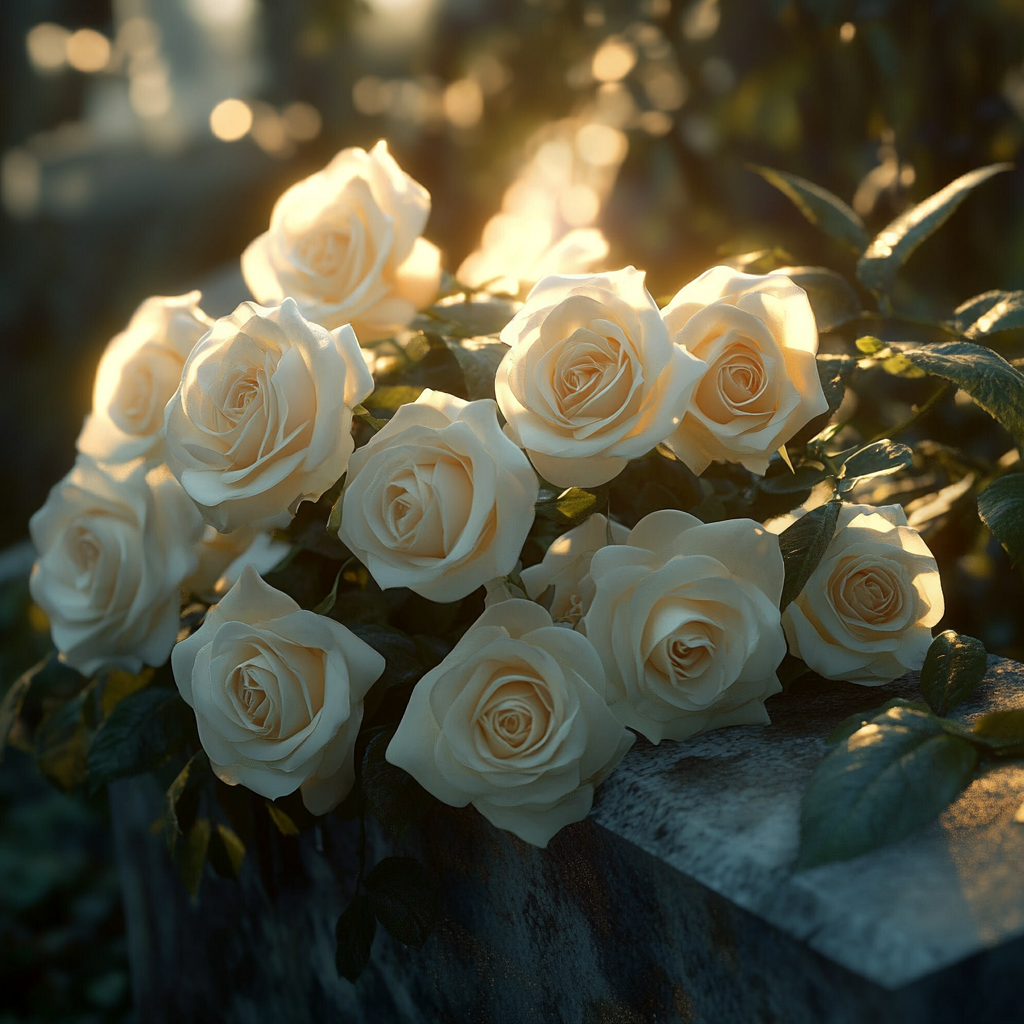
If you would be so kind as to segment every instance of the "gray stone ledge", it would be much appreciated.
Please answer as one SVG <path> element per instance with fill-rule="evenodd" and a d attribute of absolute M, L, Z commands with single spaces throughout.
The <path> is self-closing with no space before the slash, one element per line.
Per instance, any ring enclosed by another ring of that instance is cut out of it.
<path fill-rule="evenodd" d="M 1024 933 L 1024 827 L 1013 819 L 1024 798 L 1024 768 L 1017 762 L 1004 764 L 975 780 L 938 821 L 904 842 L 846 862 L 796 872 L 800 799 L 809 779 L 827 751 L 823 738 L 846 714 L 868 709 L 893 696 L 921 699 L 914 677 L 889 686 L 870 688 L 840 684 L 783 698 L 784 712 L 778 713 L 779 700 L 768 702 L 775 721 L 768 727 L 740 727 L 707 734 L 682 744 L 637 744 L 624 765 L 607 780 L 592 816 L 596 822 L 841 965 L 887 988 L 894 989 Z M 1024 667 L 992 657 L 988 674 L 975 696 L 953 715 L 968 723 L 983 709 L 1024 705 Z"/>
<path fill-rule="evenodd" d="M 435 932 L 420 951 L 401 946 L 379 928 L 369 969 L 355 986 L 338 978 L 333 962 L 335 922 L 350 898 L 357 865 L 354 827 L 330 816 L 318 833 L 274 841 L 261 876 L 248 852 L 239 884 L 206 873 L 197 902 L 188 898 L 150 825 L 162 813 L 162 793 L 150 776 L 118 783 L 111 791 L 139 1022 L 215 1021 L 219 1024 L 303 1024 L 335 1019 L 358 1024 L 730 1024 L 747 1021 L 786 1024 L 1010 1024 L 1024 1021 L 1017 980 L 1024 951 L 1024 827 L 1011 820 L 1024 795 L 1024 768 L 1010 763 L 973 783 L 936 823 L 901 844 L 843 863 L 795 873 L 799 795 L 825 751 L 822 736 L 842 718 L 896 695 L 915 696 L 914 680 L 876 689 L 839 685 L 791 692 L 771 700 L 772 727 L 728 729 L 679 744 L 638 744 L 606 782 L 590 819 L 562 830 L 543 852 L 493 828 L 475 812 L 441 807 L 401 846 L 371 829 L 369 863 L 394 852 L 416 855 L 442 882 L 441 918 Z M 962 715 L 967 720 L 983 706 L 1024 704 L 1024 666 L 993 659 L 982 691 Z"/>

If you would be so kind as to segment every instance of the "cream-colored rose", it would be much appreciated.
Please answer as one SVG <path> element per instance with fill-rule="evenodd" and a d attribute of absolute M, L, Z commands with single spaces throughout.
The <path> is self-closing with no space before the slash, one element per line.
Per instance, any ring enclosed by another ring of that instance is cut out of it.
<path fill-rule="evenodd" d="M 644 517 L 630 533 L 625 544 L 604 547 L 593 555 L 590 571 L 596 591 L 583 625 L 605 667 L 608 683 L 606 699 L 618 719 L 656 743 L 666 738 L 680 740 L 711 729 L 729 725 L 768 723 L 763 700 L 781 689 L 775 671 L 787 651 L 778 609 L 785 575 L 778 539 L 751 520 L 740 519 L 705 525 L 685 512 L 664 509 Z"/>
<path fill-rule="evenodd" d="M 382 589 L 404 586 L 429 599 L 443 603 L 459 600 L 492 578 L 513 570 L 532 524 L 539 487 L 536 475 L 522 452 L 501 433 L 493 400 L 466 401 L 428 388 L 413 402 L 400 407 L 392 419 L 352 456 L 345 486 L 339 537 L 360 559 Z"/>
<path fill-rule="evenodd" d="M 506 434 L 527 451 L 539 474 L 558 486 L 595 486 L 614 478 L 631 458 L 640 457 L 666 438 L 677 426 L 704 365 L 681 347 L 672 345 L 659 311 L 644 285 L 644 274 L 629 266 L 621 271 L 585 276 L 548 276 L 532 288 L 523 307 L 501 332 L 501 340 L 510 346 L 497 371 L 495 386 L 497 402 L 507 421 Z"/>
<path fill-rule="evenodd" d="M 398 167 L 382 139 L 369 153 L 359 148 L 342 149 L 325 168 L 288 189 L 276 202 L 268 231 L 251 242 L 241 259 L 244 280 L 259 303 L 278 304 L 287 296 L 294 298 L 305 316 L 330 330 L 350 323 L 362 343 L 388 336 L 409 322 L 417 310 L 431 304 L 440 282 L 440 252 L 421 236 L 430 211 L 429 192 Z"/>
<path fill-rule="evenodd" d="M 202 293 L 194 291 L 177 297 L 150 297 L 137 308 L 126 329 L 109 341 L 98 366 L 93 389 L 93 406 L 77 442 L 78 451 L 102 461 L 125 462 L 141 456 L 160 458 L 163 446 L 162 431 L 165 405 L 177 389 L 185 362 L 193 347 L 214 323 L 198 306 Z"/>
<path fill-rule="evenodd" d="M 763 276 L 743 274 L 726 267 L 714 267 L 680 290 L 662 312 L 673 342 L 702 360 L 708 368 L 694 391 L 682 422 L 665 444 L 696 473 L 700 473 L 713 461 L 738 462 L 753 473 L 765 474 L 770 456 L 814 417 L 828 410 L 815 363 L 818 341 L 815 319 L 806 293 L 785 275 L 774 273 Z"/>
<path fill-rule="evenodd" d="M 546 605 L 555 620 L 569 621 L 575 626 L 589 609 L 594 593 L 594 587 L 590 572 L 590 563 L 595 552 L 609 543 L 624 544 L 630 531 L 621 524 L 607 518 L 600 512 L 589 516 L 583 523 L 557 538 L 552 542 L 540 563 L 522 570 L 521 577 L 529 598 L 539 601 L 552 587 L 550 604 Z"/>
<path fill-rule="evenodd" d="M 221 534 L 211 526 L 207 526 L 196 548 L 199 561 L 197 569 L 183 584 L 183 588 L 205 600 L 215 600 L 223 596 L 237 580 L 246 564 L 251 565 L 261 576 L 275 567 L 291 549 L 287 541 L 274 541 L 270 533 L 249 527 L 242 527 L 230 534 Z"/>
<path fill-rule="evenodd" d="M 583 819 L 591 808 L 595 786 L 609 773 L 635 739 L 612 716 L 598 692 L 603 685 L 602 665 L 588 640 L 578 633 L 554 625 L 546 610 L 528 600 L 508 600 L 487 608 L 443 662 L 420 679 L 385 757 L 409 773 L 436 798 L 455 807 L 471 803 L 492 823 L 541 848 L 565 825 Z"/>
<path fill-rule="evenodd" d="M 905 512 L 898 506 L 843 505 L 836 532 L 819 565 L 797 598 L 787 606 L 782 619 L 791 652 L 823 677 L 867 685 L 880 685 L 921 667 L 932 639 L 931 629 L 944 614 L 944 602 L 936 560 L 916 530 L 908 527 Z"/>
<path fill-rule="evenodd" d="M 351 329 L 345 326 L 331 332 L 304 319 L 293 300 L 285 299 L 281 306 L 268 309 L 246 302 L 218 321 L 188 357 L 178 389 L 165 409 L 166 460 L 209 524 L 225 534 L 242 527 L 265 528 L 287 525 L 300 501 L 317 499 L 344 473 L 355 444 L 351 435 L 352 409 L 373 391 L 373 382 Z"/>
<path fill-rule="evenodd" d="M 247 566 L 226 596 L 209 611 L 200 629 L 174 647 L 171 660 L 175 681 L 184 700 L 195 710 L 200 740 L 218 777 L 230 785 L 240 784 L 271 800 L 300 789 L 305 806 L 313 814 L 326 814 L 344 799 L 354 784 L 353 751 L 363 713 L 363 698 L 384 669 L 385 659 L 340 623 L 299 607 L 294 600 L 262 581 L 252 566 Z"/>
<path fill-rule="evenodd" d="M 81 454 L 70 473 L 52 489 L 44 505 L 30 520 L 30 533 L 39 556 L 30 581 L 31 596 L 50 618 L 53 641 L 67 663 L 87 675 L 108 664 L 136 672 L 145 664 L 156 666 L 164 663 L 175 641 L 179 624 L 180 584 L 197 566 L 195 547 L 203 525 L 194 505 L 165 466 L 140 461 L 103 465 Z"/>

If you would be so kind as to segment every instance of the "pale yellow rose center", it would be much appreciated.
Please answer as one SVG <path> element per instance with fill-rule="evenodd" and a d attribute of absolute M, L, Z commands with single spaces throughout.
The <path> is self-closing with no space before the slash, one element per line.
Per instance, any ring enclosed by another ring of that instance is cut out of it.
<path fill-rule="evenodd" d="M 260 382 L 256 372 L 251 368 L 235 368 L 226 379 L 220 406 L 221 411 L 232 422 L 237 423 L 260 392 Z"/>
<path fill-rule="evenodd" d="M 297 261 L 306 272 L 316 276 L 329 277 L 334 276 L 343 266 L 348 256 L 350 238 L 347 232 L 336 227 L 311 230 L 297 240 L 294 251 Z"/>
<path fill-rule="evenodd" d="M 256 666 L 245 666 L 241 670 L 235 683 L 236 693 L 240 707 L 251 723 L 258 727 L 263 727 L 266 723 L 271 706 L 265 687 L 266 670 Z"/>
<path fill-rule="evenodd" d="M 578 328 L 561 346 L 554 368 L 553 387 L 559 410 L 563 416 L 574 421 L 604 419 L 617 413 L 628 400 L 633 386 L 630 360 L 626 357 L 618 340 L 589 328 Z"/>
<path fill-rule="evenodd" d="M 407 465 L 392 477 L 381 491 L 381 517 L 389 546 L 420 557 L 443 558 L 451 551 L 464 529 L 472 508 L 473 484 L 467 469 L 459 459 L 442 455 L 436 462 Z"/>
<path fill-rule="evenodd" d="M 477 728 L 484 746 L 496 757 L 502 759 L 520 755 L 536 746 L 548 734 L 551 718 L 551 707 L 538 691 L 537 683 L 530 680 L 514 679 L 500 685 L 489 697 L 477 718 Z"/>
<path fill-rule="evenodd" d="M 75 572 L 75 586 L 80 590 L 86 589 L 102 552 L 94 535 L 85 526 L 80 526 L 75 529 L 68 545 L 67 550 Z"/>
<path fill-rule="evenodd" d="M 903 611 L 904 605 L 903 587 L 898 576 L 885 566 L 870 566 L 860 568 L 839 578 L 835 602 L 838 613 L 846 619 L 875 626 L 889 622 Z"/>
<path fill-rule="evenodd" d="M 774 391 L 769 386 L 770 374 L 761 353 L 747 341 L 737 341 L 727 347 L 711 367 L 699 386 L 695 397 L 701 411 L 712 420 L 724 424 L 730 424 L 737 415 L 762 415 L 774 411 Z"/>

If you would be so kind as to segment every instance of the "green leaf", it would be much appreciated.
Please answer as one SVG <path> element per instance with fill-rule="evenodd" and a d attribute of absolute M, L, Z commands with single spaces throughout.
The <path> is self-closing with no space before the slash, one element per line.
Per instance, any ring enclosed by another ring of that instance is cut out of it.
<path fill-rule="evenodd" d="M 154 674 L 153 668 L 147 668 L 138 674 L 116 669 L 104 674 L 102 678 L 101 705 L 102 713 L 104 717 L 108 716 L 116 705 L 126 697 L 149 684 Z"/>
<path fill-rule="evenodd" d="M 363 422 L 375 432 L 379 431 L 388 422 L 373 416 L 364 405 L 360 404 L 353 407 L 352 412 L 353 416 Z"/>
<path fill-rule="evenodd" d="M 905 444 L 883 439 L 864 446 L 845 459 L 839 478 L 842 483 L 851 486 L 856 481 L 878 476 L 891 474 L 910 466 L 913 460 L 913 450 Z"/>
<path fill-rule="evenodd" d="M 978 496 L 978 508 L 981 519 L 1006 550 L 1014 566 L 1024 559 L 1024 473 L 1017 472 L 1001 477 L 991 482 Z"/>
<path fill-rule="evenodd" d="M 388 857 L 376 865 L 367 877 L 364 884 L 374 913 L 377 919 L 390 934 L 399 941 L 420 948 L 433 930 L 438 914 L 438 884 L 436 878 L 417 860 L 407 857 Z"/>
<path fill-rule="evenodd" d="M 338 585 L 342 575 L 343 569 L 339 569 L 338 573 L 336 574 L 332 588 L 328 595 L 311 610 L 316 614 L 327 615 L 334 608 L 337 598 Z"/>
<path fill-rule="evenodd" d="M 55 656 L 49 654 L 17 678 L 7 691 L 0 705 L 0 758 L 2 758 L 10 733 L 21 711 L 25 698 L 36 676 L 43 671 Z"/>
<path fill-rule="evenodd" d="M 970 339 L 983 338 L 995 333 L 1024 326 L 1024 291 L 1008 291 L 992 290 L 969 299 L 955 310 L 949 325 Z"/>
<path fill-rule="evenodd" d="M 807 293 L 819 332 L 826 332 L 858 318 L 862 312 L 862 304 L 854 287 L 840 274 L 828 268 L 811 266 L 779 267 L 776 273 L 784 274 Z"/>
<path fill-rule="evenodd" d="M 282 835 L 287 836 L 294 836 L 299 835 L 300 830 L 292 818 L 287 812 L 270 800 L 265 800 L 264 804 L 272 821 Z"/>
<path fill-rule="evenodd" d="M 1024 375 L 991 349 L 965 342 L 949 342 L 920 347 L 896 345 L 912 363 L 928 373 L 946 379 L 965 391 L 972 399 L 1011 433 L 1018 442 L 1024 442 Z"/>
<path fill-rule="evenodd" d="M 798 176 L 766 167 L 748 164 L 747 168 L 760 176 L 787 196 L 807 219 L 831 237 L 845 244 L 858 254 L 862 253 L 868 245 L 868 237 L 860 217 L 843 201 L 826 189 Z"/>
<path fill-rule="evenodd" d="M 190 894 L 194 897 L 197 893 L 200 883 L 210 841 L 211 825 L 209 818 L 202 818 L 196 820 L 186 834 L 184 842 L 178 844 L 175 857 L 183 883 Z"/>
<path fill-rule="evenodd" d="M 984 645 L 981 641 L 969 636 L 959 634 L 952 630 L 947 630 L 934 638 L 928 650 L 920 674 L 920 688 L 929 705 L 938 715 L 943 716 L 969 698 L 987 672 L 987 653 Z"/>
<path fill-rule="evenodd" d="M 976 721 L 972 730 L 975 738 L 981 741 L 995 752 L 1007 756 L 1019 756 L 1024 754 L 1024 708 L 1013 708 L 993 711 L 986 714 Z"/>
<path fill-rule="evenodd" d="M 431 805 L 431 798 L 412 776 L 386 760 L 385 752 L 394 734 L 395 729 L 384 729 L 373 735 L 368 743 L 362 760 L 361 781 L 367 805 L 379 822 L 398 839 L 404 839 L 410 827 L 422 818 Z"/>
<path fill-rule="evenodd" d="M 211 866 L 218 875 L 225 878 L 238 879 L 245 854 L 245 846 L 235 831 L 226 824 L 219 823 L 211 830 L 208 851 L 208 858 Z"/>
<path fill-rule="evenodd" d="M 204 751 L 200 750 L 190 758 L 168 788 L 165 800 L 164 833 L 169 852 L 173 855 L 180 837 L 188 833 L 194 824 L 197 816 L 202 785 L 211 775 L 208 759 Z"/>
<path fill-rule="evenodd" d="M 372 394 L 365 400 L 365 406 L 370 410 L 387 411 L 393 413 L 403 405 L 415 402 L 424 389 L 421 387 L 405 385 L 391 385 L 376 388 Z"/>
<path fill-rule="evenodd" d="M 341 915 L 336 926 L 336 963 L 338 974 L 354 984 L 368 965 L 377 923 L 367 894 L 358 894 Z"/>
<path fill-rule="evenodd" d="M 425 672 L 415 640 L 403 632 L 393 627 L 371 623 L 350 622 L 346 624 L 350 631 L 385 658 L 385 672 L 374 682 L 365 704 L 365 715 L 368 720 L 386 692 L 394 688 L 413 685 Z"/>
<path fill-rule="evenodd" d="M 581 524 L 591 513 L 602 510 L 607 504 L 607 487 L 600 487 L 592 490 L 572 487 L 557 493 L 550 489 L 544 489 L 535 507 L 536 513 L 561 525 L 572 527 Z"/>
<path fill-rule="evenodd" d="M 868 355 L 873 355 L 888 347 L 886 343 L 872 335 L 864 335 L 857 338 L 855 343 L 858 350 Z"/>
<path fill-rule="evenodd" d="M 857 275 L 863 285 L 880 294 L 888 294 L 899 269 L 917 246 L 941 226 L 975 187 L 997 174 L 1012 169 L 1012 164 L 1000 163 L 977 169 L 958 178 L 941 190 L 896 218 L 870 242 L 857 264 Z"/>
<path fill-rule="evenodd" d="M 326 525 L 326 532 L 331 537 L 337 539 L 341 525 L 344 496 L 343 491 L 336 500 L 331 509 Z M 288 567 L 280 562 L 273 570 L 275 572 Z M 289 552 L 289 560 L 294 557 L 293 553 Z"/>
<path fill-rule="evenodd" d="M 771 472 L 756 482 L 759 489 L 770 494 L 793 494 L 808 490 L 827 476 L 824 468 L 819 465 L 806 463 L 796 467 L 792 472 L 786 467 L 779 471 Z"/>
<path fill-rule="evenodd" d="M 473 337 L 498 334 L 515 314 L 516 306 L 506 299 L 492 298 L 481 301 L 455 301 L 436 305 L 425 311 L 427 315 L 456 328 L 456 332 L 468 337 Z"/>
<path fill-rule="evenodd" d="M 833 500 L 808 512 L 780 534 L 779 539 L 785 567 L 785 578 L 780 607 L 782 611 L 798 596 L 820 562 L 834 535 L 841 505 L 839 501 Z"/>
<path fill-rule="evenodd" d="M 930 714 L 907 707 L 893 707 L 853 734 L 825 758 L 813 776 L 804 795 L 801 812 L 801 848 L 799 866 L 806 867 L 851 858 L 905 838 L 938 816 L 968 783 L 977 763 L 977 753 L 970 742 L 945 732 L 940 721 Z"/>
<path fill-rule="evenodd" d="M 827 415 L 831 416 L 837 411 L 845 396 L 846 384 L 856 366 L 856 360 L 846 355 L 819 354 L 816 358 L 816 366 L 824 395 L 828 404 Z"/>
<path fill-rule="evenodd" d="M 95 792 L 99 787 L 113 780 L 139 774 L 157 766 L 174 752 L 182 748 L 195 733 L 195 714 L 176 691 L 161 687 L 148 686 L 127 696 L 116 705 L 96 733 L 89 750 L 88 763 L 91 790 Z"/>
<path fill-rule="evenodd" d="M 925 712 L 930 710 L 926 702 L 922 701 L 911 702 L 901 698 L 893 698 L 882 705 L 871 710 L 850 715 L 836 726 L 825 738 L 825 743 L 830 746 L 834 746 L 839 743 L 844 742 L 857 731 L 872 720 L 893 707 L 905 707 Z"/>
<path fill-rule="evenodd" d="M 66 792 L 74 790 L 85 781 L 87 774 L 87 761 L 90 733 L 86 726 L 83 715 L 86 698 L 92 694 L 91 687 L 58 707 L 45 718 L 35 734 L 36 762 L 41 773 L 58 787 Z"/>
<path fill-rule="evenodd" d="M 470 400 L 495 399 L 494 381 L 498 366 L 510 347 L 499 341 L 487 341 L 475 338 L 459 340 L 446 338 L 445 342 L 457 360 L 462 371 L 467 396 Z"/>

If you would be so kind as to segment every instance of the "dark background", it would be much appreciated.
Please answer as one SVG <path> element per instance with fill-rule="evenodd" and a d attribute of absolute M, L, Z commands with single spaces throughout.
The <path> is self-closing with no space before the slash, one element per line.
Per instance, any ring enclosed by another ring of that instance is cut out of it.
<path fill-rule="evenodd" d="M 28 518 L 71 465 L 98 355 L 144 297 L 212 284 L 211 304 L 247 242 L 265 229 L 274 200 L 285 187 L 323 165 L 339 148 L 387 139 L 399 163 L 430 190 L 435 208 L 426 231 L 453 270 L 474 247 L 524 160 L 528 142 L 544 125 L 612 98 L 628 110 L 618 123 L 630 146 L 597 221 L 612 245 L 608 265 L 645 268 L 653 295 L 666 296 L 726 254 L 779 246 L 792 263 L 830 265 L 852 276 L 852 257 L 809 226 L 787 200 L 743 167 L 751 161 L 801 174 L 854 201 L 871 230 L 974 166 L 1018 158 L 1024 136 L 1024 0 L 608 0 L 381 0 L 363 5 L 346 0 L 9 0 L 0 6 L 0 146 L 3 162 L 0 315 L 2 350 L 0 551 L 25 539 Z M 129 996 L 118 906 L 101 806 L 90 810 L 46 790 L 19 755 L 8 753 L 0 780 L 0 1024 L 31 1020 L 124 1020 Z M 1019 168 L 988 183 L 911 259 L 894 299 L 900 310 L 940 318 L 978 291 L 1024 288 L 1024 173 Z M 1024 658 L 1022 578 L 968 510 L 928 537 L 942 567 L 949 612 L 944 624 L 983 638 L 991 651 Z M 115 45 L 107 71 L 42 70 L 30 58 L 26 34 L 42 22 L 97 30 Z M 948 400 L 904 440 L 934 438 L 991 461 L 1009 449 L 1011 440 L 974 407 Z M 46 641 L 14 596 L 0 610 L 0 691 Z M 253 102 L 264 130 L 227 143 L 210 134 L 208 112 L 228 95 Z M 591 73 L 593 53 L 613 34 L 630 42 L 638 61 L 619 84 L 600 90 Z M 917 382 L 885 381 L 864 414 L 883 426 L 919 397 Z M 444 89 L 468 79 L 484 102 L 478 121 L 454 123 L 444 113 Z M 287 140 L 276 117 L 297 101 L 314 107 L 322 124 L 316 137 Z M 158 22 L 159 45 L 149 37 L 124 30 L 131 18 Z M 1019 335 L 993 342 L 1008 357 L 1022 355 Z"/>

